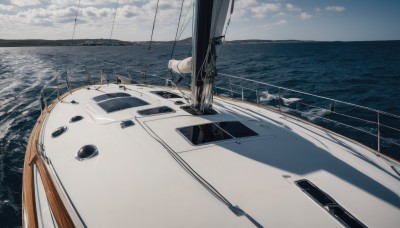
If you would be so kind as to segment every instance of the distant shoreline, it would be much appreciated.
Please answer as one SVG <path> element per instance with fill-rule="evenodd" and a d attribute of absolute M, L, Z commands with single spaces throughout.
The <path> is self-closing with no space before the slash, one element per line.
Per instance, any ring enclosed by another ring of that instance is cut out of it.
<path fill-rule="evenodd" d="M 88 39 L 66 40 L 48 40 L 36 39 L 14 40 L 8 40 L 0 39 L 0 47 L 36 47 L 40 46 L 44 47 L 61 46 L 125 46 L 148 45 L 148 41 L 128 41 L 100 39 Z M 246 40 L 241 40 L 225 41 L 229 44 L 242 43 L 302 43 L 337 42 L 383 42 L 400 41 L 398 40 L 392 40 L 370 41 L 324 41 L 302 40 L 267 40 L 251 39 Z M 191 44 L 191 38 L 186 38 L 177 42 L 183 44 Z M 172 43 L 175 41 L 153 41 L 153 44 L 167 44 Z"/>

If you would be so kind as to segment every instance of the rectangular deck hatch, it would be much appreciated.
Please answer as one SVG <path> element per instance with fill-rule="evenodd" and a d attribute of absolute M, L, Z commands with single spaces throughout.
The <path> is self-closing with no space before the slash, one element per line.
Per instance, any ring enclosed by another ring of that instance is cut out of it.
<path fill-rule="evenodd" d="M 208 123 L 210 124 L 205 124 L 201 125 L 191 126 L 180 128 L 178 129 L 184 137 L 185 136 L 192 144 L 197 145 L 217 141 L 228 139 L 231 139 L 232 137 L 223 131 L 214 124 L 212 123 Z"/>
<path fill-rule="evenodd" d="M 132 97 L 122 97 L 120 98 L 116 98 L 97 103 L 102 109 L 108 113 L 118 111 L 129 108 L 142 106 L 150 104 L 138 98 Z"/>
<path fill-rule="evenodd" d="M 240 122 L 236 121 L 229 121 L 225 122 L 220 122 L 216 123 L 218 126 L 236 138 L 253 136 L 257 136 L 258 134 Z"/>
<path fill-rule="evenodd" d="M 220 122 L 197 125 L 180 128 L 177 130 L 188 140 L 194 145 L 198 145 L 211 142 L 218 141 L 235 138 L 240 138 L 244 137 L 257 136 L 258 134 L 240 122 L 238 121 L 223 121 L 225 122 Z"/>
<path fill-rule="evenodd" d="M 354 228 L 365 228 L 366 226 L 357 219 L 349 212 L 336 202 L 333 198 L 323 191 L 317 187 L 311 182 L 307 180 L 299 180 L 295 182 L 299 188 L 315 201 L 322 207 L 331 215 L 340 222 L 347 227 Z"/>
<path fill-rule="evenodd" d="M 94 101 L 99 102 L 114 98 L 125 97 L 130 97 L 130 94 L 126 93 L 123 93 L 119 92 L 117 93 L 109 93 L 101 95 L 94 97 L 93 98 Z"/>
<path fill-rule="evenodd" d="M 167 106 L 161 106 L 159 107 L 152 108 L 148 109 L 140 110 L 137 112 L 141 115 L 145 116 L 150 115 L 154 115 L 168 113 L 172 113 L 176 111 Z"/>
<path fill-rule="evenodd" d="M 156 94 L 166 99 L 178 98 L 182 98 L 182 97 L 176 94 L 166 91 L 152 91 L 152 93 Z"/>

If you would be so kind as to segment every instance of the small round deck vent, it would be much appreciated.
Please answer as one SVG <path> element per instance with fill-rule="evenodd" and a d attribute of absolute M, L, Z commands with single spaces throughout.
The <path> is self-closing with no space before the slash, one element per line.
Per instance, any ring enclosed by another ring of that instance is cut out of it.
<path fill-rule="evenodd" d="M 79 104 L 77 101 L 73 100 L 70 102 L 73 104 Z"/>
<path fill-rule="evenodd" d="M 78 122 L 79 121 L 83 119 L 83 117 L 79 115 L 72 117 L 69 122 L 72 123 Z"/>
<path fill-rule="evenodd" d="M 67 126 L 63 126 L 58 128 L 51 134 L 52 138 L 56 138 L 63 134 L 64 133 L 68 130 L 68 127 Z"/>
<path fill-rule="evenodd" d="M 91 158 L 97 155 L 98 153 L 98 152 L 97 148 L 93 145 L 84 145 L 78 152 L 76 158 L 77 159 L 81 161 L 82 160 Z"/>

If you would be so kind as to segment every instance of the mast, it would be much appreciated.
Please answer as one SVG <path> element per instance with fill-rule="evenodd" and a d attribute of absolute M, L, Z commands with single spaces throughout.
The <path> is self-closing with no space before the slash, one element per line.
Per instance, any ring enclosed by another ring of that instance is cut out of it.
<path fill-rule="evenodd" d="M 194 13 L 193 44 L 193 55 L 192 80 L 191 91 L 192 89 L 191 106 L 197 113 L 202 114 L 213 113 L 212 107 L 214 83 L 217 75 L 216 66 L 216 61 L 217 55 L 215 46 L 221 43 L 222 35 L 230 0 L 198 0 L 195 2 Z M 231 14 L 233 8 L 231 6 Z"/>

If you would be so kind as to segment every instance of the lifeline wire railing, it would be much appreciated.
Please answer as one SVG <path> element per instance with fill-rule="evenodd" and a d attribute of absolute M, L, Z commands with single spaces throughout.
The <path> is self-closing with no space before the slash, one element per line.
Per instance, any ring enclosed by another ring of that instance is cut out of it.
<path fill-rule="evenodd" d="M 219 73 L 215 89 L 216 93 L 222 96 L 244 101 L 271 108 L 284 115 L 291 115 L 308 121 L 338 133 L 362 143 L 377 151 L 377 155 L 384 154 L 400 161 L 400 153 L 398 153 L 400 146 L 400 116 L 375 109 L 351 103 L 305 92 L 237 76 L 221 73 Z M 147 73 L 145 78 L 143 72 L 129 67 L 120 68 L 125 72 L 130 80 L 134 83 L 155 84 L 169 86 L 177 86 L 169 75 L 167 71 L 162 71 L 157 74 L 153 74 Z M 46 98 L 44 91 L 50 89 L 55 90 L 59 97 L 60 93 L 60 89 L 65 88 L 69 89 L 69 79 L 66 84 L 59 86 L 53 86 L 42 90 L 41 97 L 42 110 L 47 107 Z M 120 76 L 113 66 L 109 73 L 114 75 L 114 77 Z M 179 87 L 188 88 L 190 84 L 182 85 L 182 81 Z M 165 77 L 158 74 L 166 75 Z"/>
<path fill-rule="evenodd" d="M 222 95 L 237 99 L 249 101 L 261 106 L 266 106 L 274 108 L 282 114 L 290 114 L 302 118 L 356 140 L 372 148 L 374 144 L 377 152 L 386 154 L 400 161 L 400 154 L 396 152 L 400 150 L 400 116 L 375 109 L 343 101 L 279 86 L 242 77 L 219 73 L 219 81 L 224 83 L 217 83 L 216 88 Z M 375 142 L 371 143 L 363 137 L 353 135 L 354 132 L 359 132 L 375 138 Z M 382 136 L 383 133 L 388 136 Z"/>

